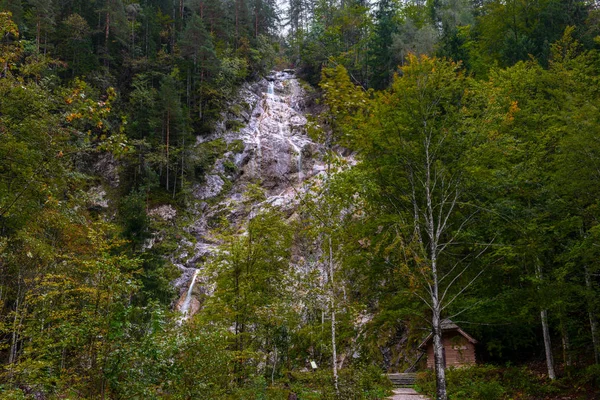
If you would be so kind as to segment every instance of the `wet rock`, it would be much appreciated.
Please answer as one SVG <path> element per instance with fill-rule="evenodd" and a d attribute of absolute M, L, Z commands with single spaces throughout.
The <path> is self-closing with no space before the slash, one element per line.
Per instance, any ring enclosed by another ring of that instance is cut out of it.
<path fill-rule="evenodd" d="M 197 140 L 198 144 L 219 140 L 227 144 L 225 151 L 220 151 L 206 178 L 206 182 L 193 188 L 193 195 L 200 201 L 191 206 L 198 218 L 184 229 L 196 238 L 196 244 L 179 254 L 176 264 L 183 274 L 173 284 L 180 289 L 179 308 L 187 301 L 189 315 L 193 314 L 202 302 L 195 297 L 199 293 L 209 294 L 212 275 L 202 267 L 219 251 L 219 236 L 215 233 L 224 219 L 234 228 L 242 227 L 252 218 L 270 207 L 275 207 L 284 212 L 287 218 L 293 218 L 301 198 L 311 187 L 304 182 L 325 170 L 321 157 L 321 147 L 306 134 L 307 120 L 303 113 L 304 91 L 292 71 L 273 72 L 267 78 L 250 85 L 244 85 L 234 103 L 229 104 L 222 114 L 223 120 L 217 124 L 214 132 Z M 245 195 L 251 184 L 264 193 L 264 197 L 258 196 L 249 198 Z M 191 293 L 195 300 L 187 296 L 191 283 L 197 273 L 196 287 Z M 237 129 L 227 129 L 235 124 L 226 120 L 245 122 Z M 222 198 L 217 204 L 215 196 Z"/>
<path fill-rule="evenodd" d="M 182 264 L 175 263 L 174 265 L 180 270 L 181 274 L 178 278 L 171 282 L 172 286 L 179 290 L 180 294 L 184 293 L 189 285 L 189 283 L 196 272 L 196 268 L 187 267 Z"/>

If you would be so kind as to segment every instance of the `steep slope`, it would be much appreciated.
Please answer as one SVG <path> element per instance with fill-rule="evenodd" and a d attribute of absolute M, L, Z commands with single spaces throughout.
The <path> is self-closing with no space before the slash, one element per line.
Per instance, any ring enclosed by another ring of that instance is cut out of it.
<path fill-rule="evenodd" d="M 198 141 L 199 154 L 217 152 L 203 183 L 195 186 L 193 192 L 196 201 L 194 205 L 196 218 L 186 230 L 197 240 L 193 244 L 185 240 L 181 243 L 180 252 L 173 261 L 183 274 L 173 283 L 180 290 L 180 297 L 175 306 L 186 318 L 194 314 L 200 307 L 200 298 L 209 286 L 210 277 L 204 274 L 203 264 L 215 251 L 221 243 L 215 234 L 218 218 L 226 218 L 231 225 L 239 227 L 266 204 L 291 211 L 298 202 L 300 194 L 306 191 L 305 183 L 316 175 L 324 171 L 325 167 L 320 158 L 320 146 L 307 136 L 306 129 L 307 120 L 304 114 L 304 91 L 292 71 L 276 72 L 257 83 L 241 88 L 239 99 L 232 103 L 213 134 Z M 249 204 L 244 195 L 250 185 L 263 189 L 267 199 Z"/>

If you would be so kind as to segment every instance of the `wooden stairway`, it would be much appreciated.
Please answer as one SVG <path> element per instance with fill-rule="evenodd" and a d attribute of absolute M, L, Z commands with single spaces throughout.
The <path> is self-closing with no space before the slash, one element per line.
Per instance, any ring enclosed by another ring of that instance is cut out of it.
<path fill-rule="evenodd" d="M 402 387 L 411 386 L 415 384 L 416 380 L 416 373 L 392 373 L 387 375 L 394 387 Z"/>

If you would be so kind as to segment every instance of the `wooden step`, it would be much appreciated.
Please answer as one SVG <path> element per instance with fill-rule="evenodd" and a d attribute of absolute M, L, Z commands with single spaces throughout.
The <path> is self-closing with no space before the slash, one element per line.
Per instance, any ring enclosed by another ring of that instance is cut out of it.
<path fill-rule="evenodd" d="M 387 376 L 395 387 L 410 386 L 415 385 L 417 373 L 390 373 L 392 374 L 387 374 Z"/>

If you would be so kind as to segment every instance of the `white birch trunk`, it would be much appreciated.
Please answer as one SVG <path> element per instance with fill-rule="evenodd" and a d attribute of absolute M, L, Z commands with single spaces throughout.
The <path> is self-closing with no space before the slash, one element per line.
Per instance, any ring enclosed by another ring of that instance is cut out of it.
<path fill-rule="evenodd" d="M 447 394 L 445 372 L 445 365 L 442 335 L 441 318 L 440 320 L 439 310 L 435 311 L 432 319 L 433 331 L 434 366 L 436 377 L 436 400 L 447 400 Z"/>
<path fill-rule="evenodd" d="M 554 367 L 554 362 L 552 352 L 551 340 L 550 336 L 548 323 L 547 318 L 547 310 L 543 309 L 545 310 L 541 310 L 541 318 L 543 334 L 545 351 L 546 355 L 546 360 L 548 371 L 548 375 L 551 380 L 555 380 L 556 378 Z"/>
<path fill-rule="evenodd" d="M 335 293 L 334 288 L 334 266 L 333 255 L 332 240 L 330 235 L 328 239 L 329 249 L 329 262 L 330 284 L 330 296 L 331 318 L 331 330 L 332 352 L 332 366 L 334 382 L 334 386 L 337 394 L 339 391 L 338 381 L 337 360 L 336 333 Z"/>
<path fill-rule="evenodd" d="M 447 400 L 447 390 L 446 386 L 444 353 L 441 320 L 441 305 L 439 299 L 438 288 L 437 265 L 437 260 L 434 253 L 432 261 L 433 284 L 432 299 L 433 314 L 432 318 L 433 340 L 434 360 L 436 379 L 436 400 Z"/>
<path fill-rule="evenodd" d="M 9 353 L 9 357 L 8 364 L 11 365 L 16 363 L 17 359 L 17 351 L 19 335 L 18 332 L 20 323 L 19 318 L 21 311 L 21 276 L 19 273 L 17 295 L 15 308 L 13 322 Z M 12 366 L 11 366 L 11 372 L 12 371 Z"/>
<path fill-rule="evenodd" d="M 429 150 L 430 139 L 428 136 L 425 140 L 425 145 L 426 157 L 425 162 L 426 176 L 425 187 L 427 215 L 425 217 L 427 234 L 429 238 L 429 257 L 431 264 L 431 297 L 433 340 L 434 360 L 436 379 L 436 396 L 437 400 L 447 400 L 447 394 L 445 374 L 444 349 L 443 350 L 441 319 L 441 300 L 439 296 L 439 285 L 437 260 L 439 239 L 442 232 L 441 219 L 436 222 L 434 215 L 434 198 L 433 188 L 436 182 L 432 182 L 432 157 Z M 417 226 L 419 221 L 415 221 Z M 414 202 L 416 205 L 416 198 Z"/>
<path fill-rule="evenodd" d="M 327 240 L 328 238 L 328 251 L 329 295 L 329 299 L 331 311 L 331 332 L 332 354 L 332 369 L 334 381 L 334 387 L 337 394 L 339 395 L 337 358 L 336 333 L 336 315 L 335 292 L 335 283 L 334 278 L 335 266 L 333 254 L 333 247 L 331 230 L 333 223 L 331 219 L 332 215 L 331 204 L 327 204 L 328 212 L 328 218 L 327 223 L 329 230 Z M 331 154 L 332 150 L 331 145 L 332 139 L 330 136 L 327 141 L 327 145 L 329 152 L 329 156 L 327 162 L 326 187 L 326 193 L 329 194 L 329 189 L 331 173 Z"/>
<path fill-rule="evenodd" d="M 542 309 L 540 313 L 544 343 L 545 352 L 546 358 L 546 362 L 548 371 L 548 375 L 551 380 L 555 380 L 556 378 L 554 367 L 554 362 L 552 352 L 552 348 L 548 322 L 547 311 L 546 309 Z M 537 278 L 541 281 L 543 281 L 543 275 L 540 264 L 536 260 L 536 272 Z"/>

